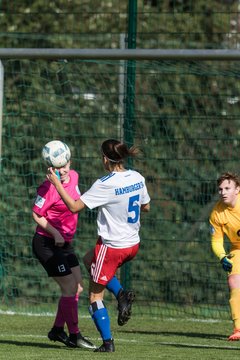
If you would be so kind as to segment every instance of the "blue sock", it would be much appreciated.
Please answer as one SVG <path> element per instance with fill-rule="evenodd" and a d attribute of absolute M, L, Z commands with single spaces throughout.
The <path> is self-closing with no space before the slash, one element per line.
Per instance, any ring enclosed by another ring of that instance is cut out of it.
<path fill-rule="evenodd" d="M 122 287 L 119 281 L 116 276 L 113 276 L 113 277 L 108 283 L 106 286 L 107 289 L 114 294 L 114 295 L 117 299 L 117 296 L 119 292 L 120 289 L 122 289 Z"/>
<path fill-rule="evenodd" d="M 104 301 L 98 300 L 90 305 L 89 310 L 89 311 L 96 326 L 98 331 L 99 331 L 103 340 L 105 340 L 112 339 L 112 336 L 110 326 L 110 321 L 109 317 L 108 312 L 103 302 Z"/>

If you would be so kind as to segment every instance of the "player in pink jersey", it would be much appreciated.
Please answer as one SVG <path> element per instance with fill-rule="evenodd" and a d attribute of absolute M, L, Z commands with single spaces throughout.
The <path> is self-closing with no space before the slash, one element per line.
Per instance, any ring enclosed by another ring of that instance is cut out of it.
<path fill-rule="evenodd" d="M 37 195 L 32 210 L 33 219 L 37 224 L 36 231 L 32 241 L 33 252 L 46 271 L 49 277 L 53 278 L 59 286 L 61 291 L 61 296 L 58 303 L 58 307 L 54 324 L 51 330 L 48 334 L 48 338 L 53 341 L 59 341 L 70 347 L 78 347 L 92 349 L 96 348 L 91 342 L 81 335 L 78 325 L 78 299 L 79 295 L 83 290 L 82 283 L 82 279 L 79 262 L 72 246 L 72 241 L 77 228 L 78 214 L 73 214 L 67 207 L 50 181 L 46 180 L 41 184 L 37 190 Z M 60 176 L 60 182 L 67 193 L 75 200 L 80 199 L 80 192 L 78 186 L 78 175 L 76 171 L 70 169 L 70 161 L 64 166 L 57 169 Z M 64 329 L 65 322 L 67 324 L 69 335 L 68 337 Z"/>
<path fill-rule="evenodd" d="M 90 294 L 90 305 L 89 310 L 96 326 L 102 337 L 103 343 L 95 352 L 114 352 L 115 348 L 110 326 L 110 321 L 107 309 L 103 301 L 105 287 L 113 292 L 117 298 L 118 302 L 118 325 L 123 325 L 127 322 L 131 314 L 131 307 L 134 296 L 134 292 L 124 290 L 115 275 L 118 268 L 128 261 L 132 260 L 138 252 L 140 240 L 139 236 L 140 222 L 140 215 L 141 211 L 146 212 L 150 210 L 150 198 L 145 183 L 145 179 L 139 172 L 125 169 L 124 164 L 124 158 L 137 156 L 138 152 L 137 148 L 133 147 L 130 148 L 125 144 L 112 138 L 103 142 L 101 149 L 101 153 L 104 167 L 109 173 L 93 183 L 90 189 L 82 195 L 80 199 L 74 200 L 65 190 L 55 174 L 52 168 L 50 168 L 47 177 L 54 185 L 66 204 L 72 212 L 79 212 L 87 206 L 90 209 L 98 207 L 98 213 L 97 222 L 99 238 L 93 252 L 92 250 L 85 256 L 84 261 L 91 274 L 89 290 Z"/>

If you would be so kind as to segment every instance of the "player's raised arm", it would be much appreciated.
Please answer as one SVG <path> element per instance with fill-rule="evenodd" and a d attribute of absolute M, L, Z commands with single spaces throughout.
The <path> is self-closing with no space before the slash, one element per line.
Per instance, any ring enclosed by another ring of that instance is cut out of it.
<path fill-rule="evenodd" d="M 61 197 L 71 212 L 75 213 L 81 211 L 83 208 L 84 210 L 85 205 L 81 200 L 81 199 L 76 200 L 72 199 L 70 195 L 67 193 L 62 185 L 62 184 L 52 167 L 51 167 L 47 170 L 49 171 L 47 175 L 46 176 L 49 181 L 53 184 Z"/>

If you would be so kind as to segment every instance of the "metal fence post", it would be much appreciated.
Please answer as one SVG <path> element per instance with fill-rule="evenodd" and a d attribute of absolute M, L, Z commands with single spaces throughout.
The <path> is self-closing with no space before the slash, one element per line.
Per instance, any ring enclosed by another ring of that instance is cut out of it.
<path fill-rule="evenodd" d="M 132 146 L 134 142 L 135 112 L 135 88 L 136 60 L 127 60 L 127 68 L 125 100 L 125 105 L 124 130 L 124 141 L 130 146 Z M 128 36 L 127 41 L 128 49 L 136 49 L 137 23 L 137 0 L 129 0 L 128 7 Z M 121 269 L 121 282 L 124 288 L 131 288 L 131 265 L 128 261 Z M 129 157 L 127 165 L 130 169 L 133 164 L 131 157 L 130 159 Z"/>

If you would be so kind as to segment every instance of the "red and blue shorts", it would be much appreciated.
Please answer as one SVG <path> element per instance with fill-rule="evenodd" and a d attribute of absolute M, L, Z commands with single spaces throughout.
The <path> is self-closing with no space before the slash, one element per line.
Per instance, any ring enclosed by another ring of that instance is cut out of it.
<path fill-rule="evenodd" d="M 139 249 L 139 243 L 131 247 L 127 248 L 113 248 L 103 244 L 100 236 L 94 249 L 94 254 L 91 265 L 91 275 L 93 282 L 104 285 L 108 283 L 115 274 L 118 268 L 122 266 L 126 262 L 132 260 L 136 255 Z"/>

